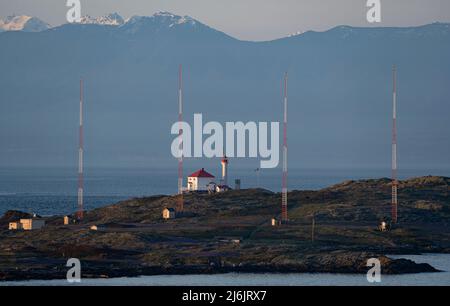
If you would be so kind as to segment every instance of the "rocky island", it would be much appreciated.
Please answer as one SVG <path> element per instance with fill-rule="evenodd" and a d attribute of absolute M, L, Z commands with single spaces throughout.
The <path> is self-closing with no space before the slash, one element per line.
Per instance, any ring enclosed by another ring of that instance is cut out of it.
<path fill-rule="evenodd" d="M 294 272 L 367 273 L 367 258 L 380 258 L 383 274 L 436 272 L 432 266 L 403 259 L 390 259 L 386 254 L 414 254 L 430 252 L 450 253 L 450 211 L 449 178 L 428 176 L 399 181 L 399 223 L 383 233 L 377 228 L 382 220 L 389 222 L 391 181 L 387 179 L 348 181 L 316 191 L 292 191 L 288 193 L 289 223 L 277 226 L 271 226 L 271 219 L 279 216 L 281 195 L 262 189 L 233 190 L 216 194 L 202 194 L 190 193 L 184 195 L 184 213 L 173 219 L 163 220 L 162 209 L 175 206 L 179 196 L 155 196 L 132 199 L 85 212 L 83 220 L 77 224 L 63 225 L 63 216 L 49 217 L 42 229 L 28 231 L 8 230 L 8 223 L 27 216 L 22 212 L 9 211 L 0 220 L 0 280 L 49 279 L 66 278 L 68 258 L 79 258 L 82 264 L 82 277 L 89 278 L 166 274 L 242 272 Z"/>

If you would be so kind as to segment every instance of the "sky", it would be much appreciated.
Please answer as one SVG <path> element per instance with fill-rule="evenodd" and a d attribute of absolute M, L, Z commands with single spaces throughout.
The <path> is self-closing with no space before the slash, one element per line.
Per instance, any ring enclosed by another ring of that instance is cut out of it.
<path fill-rule="evenodd" d="M 82 10 L 82 15 L 101 16 L 115 11 L 126 18 L 136 15 L 151 15 L 158 11 L 168 11 L 180 15 L 188 15 L 212 27 L 239 39 L 260 41 L 279 38 L 291 34 L 310 30 L 323 31 L 338 25 L 365 26 L 413 26 L 436 22 L 450 22 L 450 0 L 381 0 L 382 12 L 382 23 L 369 24 L 366 19 L 367 9 L 365 0 L 192 0 L 81 0 Z M 15 14 L 22 14 L 36 16 L 53 25 L 65 24 L 65 16 L 68 9 L 65 5 L 67 0 L 0 0 L 0 18 Z"/>

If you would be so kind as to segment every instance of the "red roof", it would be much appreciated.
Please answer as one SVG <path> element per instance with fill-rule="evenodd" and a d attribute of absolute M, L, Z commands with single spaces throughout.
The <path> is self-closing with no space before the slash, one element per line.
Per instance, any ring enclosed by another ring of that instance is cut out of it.
<path fill-rule="evenodd" d="M 215 177 L 211 174 L 205 171 L 204 168 L 201 169 L 195 172 L 188 176 L 189 177 L 208 177 L 213 178 Z"/>

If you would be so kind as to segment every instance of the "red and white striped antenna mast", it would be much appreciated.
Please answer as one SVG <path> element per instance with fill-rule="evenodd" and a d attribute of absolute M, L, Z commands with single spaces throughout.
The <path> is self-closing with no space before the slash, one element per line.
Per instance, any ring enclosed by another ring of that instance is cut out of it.
<path fill-rule="evenodd" d="M 79 143 L 78 178 L 78 207 L 77 218 L 82 221 L 83 217 L 83 190 L 84 192 L 83 185 L 84 180 L 83 177 L 83 153 L 84 149 L 83 128 L 83 79 L 80 79 L 80 93 L 79 116 Z"/>
<path fill-rule="evenodd" d="M 184 145 L 182 139 L 182 132 L 183 134 L 182 125 L 182 114 L 183 110 L 182 97 L 182 65 L 179 65 L 179 80 L 178 98 L 179 110 L 178 114 L 179 130 L 179 141 L 180 139 L 179 148 L 180 152 L 178 162 L 178 190 L 179 198 L 177 204 L 177 211 L 182 212 L 184 208 L 183 189 L 183 147 Z"/>
<path fill-rule="evenodd" d="M 398 194 L 398 190 L 397 167 L 397 129 L 396 125 L 397 107 L 397 97 L 396 92 L 397 88 L 396 79 L 396 67 L 394 64 L 393 69 L 393 99 L 392 104 L 393 102 L 392 125 L 392 194 L 391 209 L 391 213 L 392 223 L 397 223 L 398 197 L 397 199 Z"/>
<path fill-rule="evenodd" d="M 287 93 L 287 89 L 288 75 L 286 71 L 284 79 L 284 103 L 283 126 L 283 148 L 282 183 L 282 192 L 281 215 L 281 222 L 285 224 L 288 220 L 287 207 L 287 174 L 288 176 L 287 167 L 287 155 L 288 151 L 287 142 L 287 106 L 288 102 Z"/>

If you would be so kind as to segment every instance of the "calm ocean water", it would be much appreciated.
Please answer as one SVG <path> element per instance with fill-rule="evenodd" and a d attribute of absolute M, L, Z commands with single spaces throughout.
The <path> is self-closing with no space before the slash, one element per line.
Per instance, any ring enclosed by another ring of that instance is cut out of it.
<path fill-rule="evenodd" d="M 376 286 L 446 286 L 450 285 L 450 254 L 428 254 L 424 255 L 402 255 L 390 256 L 397 258 L 407 258 L 419 263 L 425 262 L 444 272 L 434 273 L 427 273 L 400 275 L 381 275 L 381 283 L 368 283 L 365 275 L 345 274 L 326 274 L 322 273 L 314 274 L 309 273 L 295 274 L 260 274 L 234 273 L 211 275 L 170 275 L 148 276 L 125 278 L 99 279 L 85 279 L 79 284 L 86 286 L 208 286 L 318 286 L 365 286 L 369 285 Z M 37 286 L 43 285 L 50 286 L 73 285 L 64 280 L 33 280 L 31 281 L 9 282 L 0 282 L 0 286 L 9 286 L 13 285 L 28 286 L 28 285 Z"/>
<path fill-rule="evenodd" d="M 0 215 L 10 209 L 14 209 L 42 215 L 47 215 L 71 213 L 76 210 L 77 178 L 76 168 L 55 168 L 25 169 L 9 168 L 0 170 Z M 110 204 L 133 197 L 139 197 L 160 194 L 175 194 L 177 189 L 177 169 L 85 169 L 85 208 L 90 209 Z M 385 177 L 390 175 L 390 171 L 373 169 L 369 170 L 345 170 L 289 169 L 289 189 L 319 189 L 350 179 L 373 178 Z M 242 182 L 242 188 L 262 187 L 273 191 L 280 191 L 280 169 L 265 169 L 260 171 L 258 177 L 254 169 L 232 169 L 230 176 L 230 182 L 239 177 Z M 402 170 L 399 178 L 404 178 L 431 174 L 450 176 L 450 170 Z M 185 174 L 189 173 L 197 169 L 186 169 Z"/>

